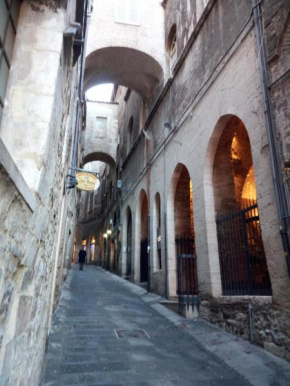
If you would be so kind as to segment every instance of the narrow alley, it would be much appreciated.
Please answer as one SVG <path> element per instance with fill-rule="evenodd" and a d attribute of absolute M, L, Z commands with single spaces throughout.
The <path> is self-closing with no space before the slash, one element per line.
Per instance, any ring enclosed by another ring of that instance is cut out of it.
<path fill-rule="evenodd" d="M 289 386 L 290 372 L 290 364 L 255 346 L 223 331 L 203 321 L 188 321 L 159 304 L 160 297 L 148 293 L 140 287 L 94 266 L 85 266 L 85 271 L 79 271 L 75 265 L 70 272 L 62 291 L 61 299 L 54 317 L 47 352 L 45 378 L 43 386 L 92 385 L 178 386 L 244 386 L 249 385 L 260 386 Z"/>
<path fill-rule="evenodd" d="M 290 386 L 290 0 L 0 0 L 0 386 Z M 79 270 L 78 263 L 85 264 L 84 271 Z"/>

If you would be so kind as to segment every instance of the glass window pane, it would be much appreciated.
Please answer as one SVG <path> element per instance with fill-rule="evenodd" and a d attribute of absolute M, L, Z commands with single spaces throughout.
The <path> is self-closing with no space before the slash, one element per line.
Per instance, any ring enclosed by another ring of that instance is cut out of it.
<path fill-rule="evenodd" d="M 0 66 L 0 96 L 4 101 L 8 79 L 9 71 L 8 64 L 7 64 L 4 56 L 2 56 L 2 60 Z"/>
<path fill-rule="evenodd" d="M 129 12 L 129 21 L 135 23 L 139 22 L 138 21 L 138 11 L 133 9 L 130 9 Z"/>
<path fill-rule="evenodd" d="M 9 21 L 8 28 L 5 40 L 4 47 L 6 53 L 10 62 L 11 62 L 12 58 L 14 42 L 15 38 L 15 34 L 13 29 L 11 21 Z"/>
<path fill-rule="evenodd" d="M 16 29 L 18 21 L 19 17 L 21 4 L 21 0 L 13 0 L 11 10 L 11 12 L 12 18 Z"/>
<path fill-rule="evenodd" d="M 137 9 L 138 7 L 138 2 L 140 1 L 136 0 L 129 0 L 129 7 L 132 8 Z"/>
<path fill-rule="evenodd" d="M 126 8 L 127 4 L 127 0 L 119 0 L 118 3 L 118 7 L 125 8 Z"/>
<path fill-rule="evenodd" d="M 126 9 L 124 8 L 119 7 L 118 10 L 117 15 L 117 19 L 120 21 L 126 21 Z"/>
<path fill-rule="evenodd" d="M 4 39 L 3 39 L 6 28 L 7 23 L 8 19 L 8 11 L 6 5 L 5 0 L 0 0 L 0 36 L 3 42 Z"/>

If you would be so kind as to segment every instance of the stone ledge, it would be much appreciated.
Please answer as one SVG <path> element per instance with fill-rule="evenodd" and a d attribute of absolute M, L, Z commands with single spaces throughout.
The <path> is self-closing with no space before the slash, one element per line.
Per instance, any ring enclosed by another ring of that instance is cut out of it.
<path fill-rule="evenodd" d="M 34 211 L 36 203 L 35 198 L 33 194 L 29 188 L 20 172 L 10 154 L 6 147 L 1 138 L 0 139 L 0 167 L 2 166 L 17 189 L 31 210 Z"/>
<path fill-rule="evenodd" d="M 217 303 L 220 305 L 231 304 L 246 304 L 250 303 L 255 304 L 272 304 L 272 296 L 251 296 L 245 295 L 243 296 L 225 296 L 215 297 L 211 299 L 210 300 L 212 304 Z"/>

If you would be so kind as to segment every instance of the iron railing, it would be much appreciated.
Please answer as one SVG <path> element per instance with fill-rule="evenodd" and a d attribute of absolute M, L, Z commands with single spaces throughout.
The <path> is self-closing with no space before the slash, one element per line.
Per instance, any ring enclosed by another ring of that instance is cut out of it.
<path fill-rule="evenodd" d="M 217 228 L 219 255 L 223 295 L 252 295 L 267 296 L 272 294 L 271 286 L 263 244 L 257 203 L 255 201 L 243 200 L 243 209 L 237 211 L 233 211 L 216 219 Z"/>
<path fill-rule="evenodd" d="M 199 299 L 197 275 L 197 269 L 196 260 L 197 258 L 195 248 L 195 239 L 190 236 L 176 236 L 175 241 L 176 245 L 177 267 L 177 291 L 179 306 L 180 311 L 182 311 L 186 305 L 188 309 L 188 307 L 193 305 L 199 306 Z"/>

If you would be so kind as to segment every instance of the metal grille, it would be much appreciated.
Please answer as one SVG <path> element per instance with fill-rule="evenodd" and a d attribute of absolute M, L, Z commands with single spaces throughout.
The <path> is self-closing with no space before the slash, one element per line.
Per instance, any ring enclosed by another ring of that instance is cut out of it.
<path fill-rule="evenodd" d="M 239 211 L 233 211 L 224 216 L 216 219 L 221 273 L 223 295 L 257 295 L 266 296 L 272 294 L 271 287 L 261 233 L 258 209 L 256 201 L 243 200 L 243 209 Z"/>
<path fill-rule="evenodd" d="M 193 237 L 189 236 L 176 236 L 175 241 L 176 245 L 177 265 L 177 292 L 179 305 L 179 309 L 182 310 L 185 305 L 189 308 L 189 305 L 199 305 L 199 303 L 197 273 L 195 246 L 195 241 Z"/>

